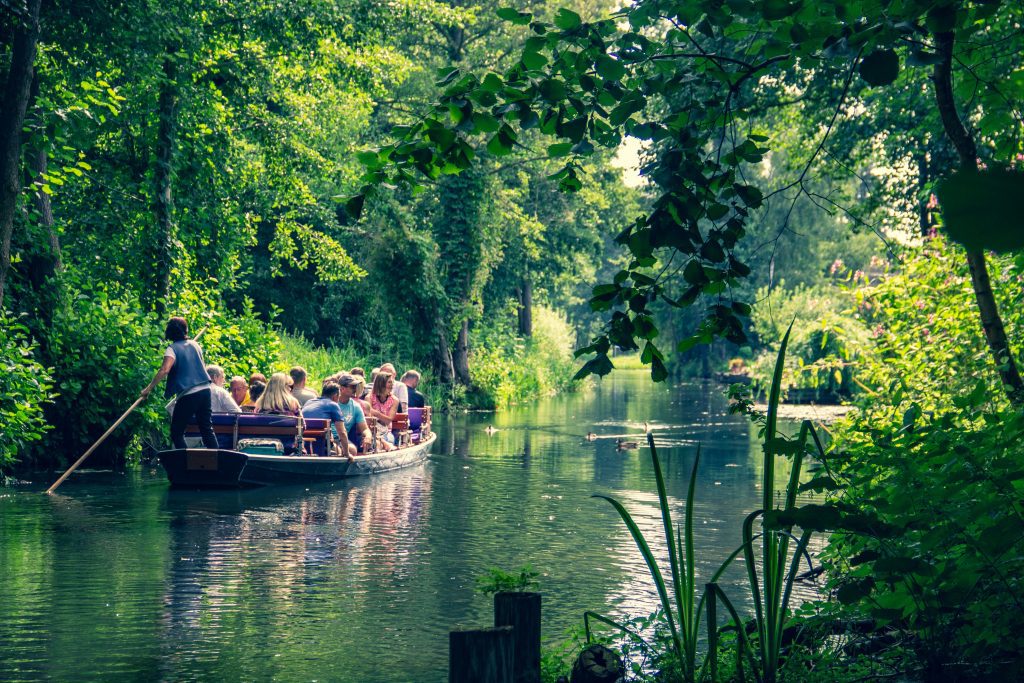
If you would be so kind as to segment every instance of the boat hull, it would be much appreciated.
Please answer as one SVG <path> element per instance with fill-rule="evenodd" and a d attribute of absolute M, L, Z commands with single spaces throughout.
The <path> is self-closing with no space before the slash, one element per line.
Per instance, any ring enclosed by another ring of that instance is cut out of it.
<path fill-rule="evenodd" d="M 249 454 L 226 449 L 179 449 L 160 452 L 159 458 L 173 487 L 180 488 L 240 488 L 265 486 L 279 484 L 296 484 L 326 482 L 352 477 L 365 476 L 416 465 L 425 460 L 436 435 L 431 433 L 423 442 L 394 451 L 356 456 L 353 461 L 340 457 L 294 456 Z"/>

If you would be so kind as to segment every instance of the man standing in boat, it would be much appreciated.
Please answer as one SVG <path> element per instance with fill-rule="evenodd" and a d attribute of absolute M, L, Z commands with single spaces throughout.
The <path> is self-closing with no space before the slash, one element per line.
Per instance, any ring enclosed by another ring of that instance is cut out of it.
<path fill-rule="evenodd" d="M 175 397 L 176 401 L 171 423 L 170 434 L 175 448 L 186 449 L 184 434 L 187 425 L 194 416 L 206 448 L 219 448 L 211 421 L 211 410 L 210 377 L 206 370 L 201 347 L 194 341 L 189 339 L 187 322 L 181 317 L 171 317 L 165 329 L 165 337 L 173 343 L 165 350 L 161 366 L 148 386 L 142 390 L 141 397 L 146 398 L 157 384 L 166 377 L 168 381 L 165 391 L 165 398 Z"/>

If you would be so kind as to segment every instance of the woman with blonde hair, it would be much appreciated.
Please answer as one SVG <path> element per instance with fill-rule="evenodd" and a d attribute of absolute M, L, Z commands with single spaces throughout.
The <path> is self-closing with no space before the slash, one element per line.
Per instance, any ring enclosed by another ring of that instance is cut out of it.
<path fill-rule="evenodd" d="M 365 415 L 372 415 L 370 402 L 361 398 L 365 393 L 366 382 L 364 377 L 357 375 L 353 375 L 357 381 L 357 383 L 354 387 L 353 399 L 360 405 L 363 410 Z"/>
<path fill-rule="evenodd" d="M 272 375 L 264 391 L 255 404 L 255 413 L 268 414 L 266 413 L 298 416 L 300 412 L 300 407 L 298 402 L 289 390 L 289 377 L 284 373 L 279 372 Z"/>

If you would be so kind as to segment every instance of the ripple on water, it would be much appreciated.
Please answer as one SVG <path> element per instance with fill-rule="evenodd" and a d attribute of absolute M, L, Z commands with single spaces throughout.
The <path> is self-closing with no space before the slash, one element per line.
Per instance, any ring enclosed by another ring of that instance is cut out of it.
<path fill-rule="evenodd" d="M 434 426 L 440 438 L 427 465 L 366 480 L 325 486 L 230 492 L 169 492 L 158 473 L 76 475 L 57 498 L 21 490 L 0 495 L 0 680 L 77 680 L 314 679 L 376 683 L 445 681 L 448 629 L 486 625 L 492 619 L 488 600 L 475 591 L 477 578 L 491 566 L 511 570 L 528 563 L 541 573 L 546 637 L 557 638 L 589 609 L 621 617 L 647 615 L 659 601 L 642 558 L 614 510 L 591 493 L 613 495 L 627 506 L 663 561 L 666 554 L 648 450 L 616 452 L 613 435 L 641 435 L 645 420 L 653 427 L 674 512 L 681 516 L 697 442 L 703 454 L 695 506 L 697 571 L 707 578 L 738 544 L 741 519 L 760 504 L 757 446 L 744 419 L 728 415 L 724 397 L 701 385 L 652 386 L 643 373 L 622 373 L 591 392 L 535 402 L 503 413 L 439 417 Z M 725 587 L 742 602 L 744 575 L 739 567 L 724 578 Z M 599 433 L 596 442 L 583 440 L 588 429 Z M 490 423 L 500 430 L 489 437 L 483 430 Z"/>

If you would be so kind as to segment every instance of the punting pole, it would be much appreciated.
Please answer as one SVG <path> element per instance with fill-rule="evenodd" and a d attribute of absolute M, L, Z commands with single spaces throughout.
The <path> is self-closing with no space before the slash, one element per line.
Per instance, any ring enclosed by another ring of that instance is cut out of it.
<path fill-rule="evenodd" d="M 94 451 L 145 399 L 146 397 L 139 396 L 135 401 L 117 420 L 75 463 L 50 487 L 46 491 L 47 495 L 53 493 Z M 194 341 L 199 339 L 209 326 L 202 329 L 193 339 Z"/>

